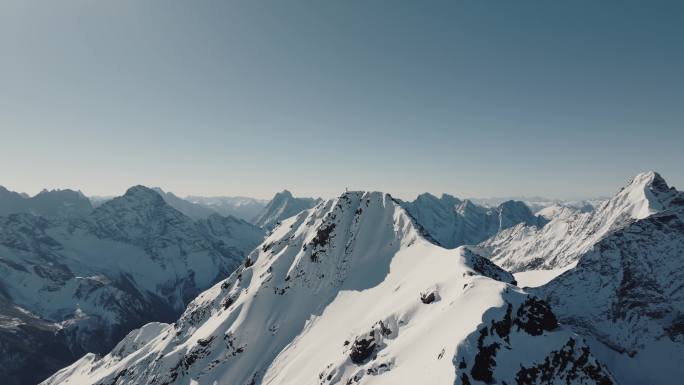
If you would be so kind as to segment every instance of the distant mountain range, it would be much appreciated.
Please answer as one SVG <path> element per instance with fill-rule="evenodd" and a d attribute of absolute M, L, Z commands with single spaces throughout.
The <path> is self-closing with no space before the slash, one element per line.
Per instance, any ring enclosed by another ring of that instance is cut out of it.
<path fill-rule="evenodd" d="M 43 384 L 113 385 L 314 384 L 579 384 L 666 385 L 684 378 L 684 241 L 684 193 L 670 186 L 657 172 L 639 173 L 612 197 L 598 203 L 553 202 L 534 212 L 527 201 L 505 201 L 489 206 L 451 196 L 423 194 L 410 203 L 379 192 L 347 192 L 332 200 L 296 198 L 285 189 L 262 207 L 250 222 L 216 213 L 220 198 L 183 199 L 165 191 L 137 186 L 93 209 L 74 202 L 88 200 L 77 192 L 46 192 L 50 206 L 28 204 L 26 195 L 6 192 L 7 202 L 20 202 L 24 206 L 0 205 L 16 212 L 0 215 L 0 382 L 10 384 L 34 383 L 51 375 Z"/>
<path fill-rule="evenodd" d="M 264 230 L 239 219 L 212 214 L 207 218 L 195 221 L 167 204 L 157 192 L 141 186 L 129 188 L 125 195 L 112 199 L 93 209 L 81 193 L 58 191 L 44 192 L 33 198 L 20 197 L 24 211 L 0 217 L 0 349 L 0 375 L 3 384 L 19 384 L 34 383 L 87 352 L 105 352 L 130 330 L 152 320 L 173 320 L 197 294 L 231 273 L 244 258 L 264 237 Z"/>
<path fill-rule="evenodd" d="M 520 196 L 514 197 L 477 198 L 471 198 L 472 201 L 478 204 L 488 207 L 495 207 L 506 201 L 520 201 L 524 203 L 535 213 L 549 206 L 559 206 L 575 208 L 584 211 L 590 211 L 595 207 L 608 198 L 609 197 L 602 197 L 578 199 L 554 199 L 536 196 L 532 197 Z"/>
<path fill-rule="evenodd" d="M 419 195 L 413 202 L 402 202 L 402 205 L 432 239 L 441 246 L 448 248 L 454 248 L 462 245 L 479 243 L 503 230 L 521 223 L 534 226 L 543 226 L 548 220 L 533 214 L 529 208 L 522 201 L 506 201 L 495 207 L 486 207 L 478 205 L 469 200 L 462 200 L 447 194 L 443 194 L 440 199 L 428 193 Z"/>
<path fill-rule="evenodd" d="M 233 216 L 251 222 L 265 208 L 269 201 L 265 200 L 246 197 L 211 197 L 189 196 L 184 199 L 190 202 L 206 207 L 224 216 Z"/>
<path fill-rule="evenodd" d="M 90 202 L 80 191 L 66 190 L 44 190 L 32 197 L 25 194 L 10 191 L 0 185 L 0 216 L 17 213 L 31 213 L 35 215 L 67 217 L 68 216 L 76 216 L 86 214 L 92 210 L 92 206 Z"/>
<path fill-rule="evenodd" d="M 204 219 L 213 214 L 219 214 L 225 216 L 232 216 L 247 221 L 265 229 L 270 230 L 279 222 L 314 206 L 321 199 L 307 198 L 296 198 L 287 190 L 278 193 L 269 201 L 245 197 L 212 197 L 190 196 L 182 199 L 171 192 L 166 192 L 156 186 L 155 191 L 160 194 L 167 203 L 191 218 L 196 219 Z M 111 198 L 103 197 L 92 198 L 94 206 Z"/>

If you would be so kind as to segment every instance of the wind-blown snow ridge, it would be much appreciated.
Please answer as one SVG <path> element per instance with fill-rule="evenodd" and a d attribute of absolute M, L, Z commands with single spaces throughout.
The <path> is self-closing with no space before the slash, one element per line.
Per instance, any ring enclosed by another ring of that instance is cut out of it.
<path fill-rule="evenodd" d="M 177 384 L 393 384 L 514 383 L 517 377 L 534 378 L 535 373 L 551 373 L 551 380 L 587 384 L 612 384 L 611 376 L 590 354 L 580 338 L 559 326 L 547 305 L 512 285 L 512 275 L 468 249 L 446 250 L 424 239 L 411 218 L 390 195 L 377 192 L 349 192 L 283 221 L 230 277 L 199 295 L 173 325 L 154 324 L 130 333 L 113 351 L 101 358 L 91 354 L 52 376 L 44 384 L 168 385 Z M 541 375 L 526 383 L 543 383 Z M 485 328 L 491 337 L 479 338 Z M 552 357 L 553 364 L 545 363 L 546 357 Z"/>

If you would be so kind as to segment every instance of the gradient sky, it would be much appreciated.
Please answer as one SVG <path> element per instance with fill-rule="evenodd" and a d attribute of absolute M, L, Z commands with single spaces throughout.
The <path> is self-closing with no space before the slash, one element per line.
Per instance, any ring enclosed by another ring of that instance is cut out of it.
<path fill-rule="evenodd" d="M 139 1 L 55 1 L 3 0 L 0 4 L 0 184 L 14 190 L 35 193 L 43 188 L 79 188 L 87 194 L 119 194 L 132 184 L 159 186 L 182 195 L 243 195 L 266 198 L 286 187 L 298 195 L 335 196 L 346 188 L 383 190 L 408 199 L 423 191 L 469 196 L 538 195 L 561 198 L 612 194 L 635 173 L 655 168 L 673 185 L 684 188 L 684 1 L 279 1 Z"/>

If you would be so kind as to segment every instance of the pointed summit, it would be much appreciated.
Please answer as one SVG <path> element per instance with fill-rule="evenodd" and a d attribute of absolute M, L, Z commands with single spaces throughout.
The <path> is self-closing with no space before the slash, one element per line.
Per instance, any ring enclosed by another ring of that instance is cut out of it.
<path fill-rule="evenodd" d="M 289 190 L 285 189 L 283 191 L 276 193 L 275 197 L 279 197 L 292 198 L 293 196 L 291 192 Z"/>
<path fill-rule="evenodd" d="M 138 199 L 150 201 L 157 201 L 162 200 L 160 193 L 151 188 L 141 185 L 136 185 L 131 187 L 127 190 L 123 196 L 127 198 Z"/>
<path fill-rule="evenodd" d="M 559 269 L 576 262 L 578 257 L 590 249 L 605 236 L 629 226 L 634 222 L 668 210 L 681 210 L 684 205 L 684 193 L 668 186 L 664 179 L 657 172 L 649 171 L 637 175 L 633 178 L 611 198 L 600 205 L 592 212 L 582 212 L 568 213 L 555 217 L 541 229 L 516 227 L 502 232 L 481 244 L 481 251 L 491 257 L 494 262 L 511 271 L 518 272 L 535 269 Z"/>
<path fill-rule="evenodd" d="M 252 223 L 267 230 L 273 229 L 280 221 L 295 215 L 307 209 L 311 208 L 320 201 L 319 199 L 307 198 L 295 198 L 289 190 L 285 190 L 276 193 L 272 200 L 264 208 L 252 221 Z"/>

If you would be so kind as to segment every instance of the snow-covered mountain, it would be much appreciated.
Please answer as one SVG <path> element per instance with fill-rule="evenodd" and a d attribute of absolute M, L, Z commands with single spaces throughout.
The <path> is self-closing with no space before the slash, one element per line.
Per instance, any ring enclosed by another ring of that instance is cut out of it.
<path fill-rule="evenodd" d="M 52 217 L 69 217 L 85 215 L 92 211 L 92 206 L 89 200 L 80 191 L 66 190 L 44 190 L 32 197 L 8 190 L 0 185 L 0 216 L 18 213 L 30 213 L 36 215 Z"/>
<path fill-rule="evenodd" d="M 568 207 L 580 210 L 581 211 L 591 211 L 608 198 L 603 197 L 588 199 L 553 199 L 535 196 L 535 197 L 516 196 L 514 197 L 482 198 L 472 198 L 471 200 L 476 203 L 488 207 L 494 207 L 504 202 L 512 200 L 515 201 L 521 201 L 527 205 L 533 213 L 537 214 L 542 210 L 551 206 L 557 206 Z"/>
<path fill-rule="evenodd" d="M 187 303 L 203 290 L 230 274 L 251 250 L 263 240 L 264 230 L 241 220 L 214 215 L 204 220 L 194 221 L 167 204 L 157 192 L 142 186 L 134 186 L 124 195 L 106 202 L 87 215 L 71 218 L 40 217 L 25 213 L 0 217 L 0 293 L 2 299 L 0 329 L 0 350 L 15 353 L 0 357 L 0 367 L 16 367 L 16 372 L 2 381 L 5 385 L 13 378 L 21 384 L 36 382 L 53 371 L 89 351 L 105 352 L 130 330 L 152 320 L 171 320 L 181 313 Z M 42 352 L 43 372 L 36 370 L 23 371 L 20 363 Z M 51 339 L 42 336 L 53 334 L 53 348 L 41 350 L 22 348 L 22 344 L 34 340 L 39 345 Z"/>
<path fill-rule="evenodd" d="M 223 197 L 225 196 L 213 197 L 187 196 L 186 200 L 196 204 L 201 205 L 214 211 L 224 216 L 231 216 L 248 221 L 253 220 L 264 208 L 268 204 L 268 200 L 257 199 L 248 197 Z"/>
<path fill-rule="evenodd" d="M 592 212 L 569 211 L 557 216 L 542 228 L 520 224 L 501 232 L 480 244 L 479 251 L 491 258 L 495 263 L 512 272 L 519 272 L 529 270 L 548 270 L 561 269 L 577 262 L 579 256 L 588 251 L 600 240 L 613 232 L 629 226 L 635 221 L 668 209 L 673 202 L 678 200 L 681 193 L 669 188 L 660 175 L 654 172 L 647 172 L 636 176 L 612 198 L 604 202 Z"/>
<path fill-rule="evenodd" d="M 519 201 L 506 201 L 495 207 L 489 208 L 478 205 L 469 200 L 461 200 L 445 193 L 439 198 L 426 192 L 418 196 L 415 201 L 402 203 L 403 206 L 435 241 L 444 247 L 453 248 L 463 245 L 480 243 L 500 231 L 520 223 L 538 226 L 547 223 L 545 219 L 534 215 L 524 203 Z"/>
<path fill-rule="evenodd" d="M 549 302 L 562 323 L 589 337 L 588 342 L 597 356 L 609 366 L 620 384 L 670 384 L 684 377 L 684 292 L 684 193 L 670 187 L 660 175 L 653 171 L 638 175 L 626 186 L 592 213 L 561 212 L 542 229 L 520 226 L 506 231 L 485 242 L 483 250 L 492 250 L 492 260 L 515 271 L 526 270 L 515 277 L 535 286 L 531 277 L 542 286 L 528 290 Z"/>
<path fill-rule="evenodd" d="M 590 210 L 588 207 L 577 207 L 560 204 L 555 204 L 543 208 L 536 212 L 536 215 L 540 216 L 549 221 L 560 218 L 567 218 L 575 215 L 581 213 L 588 213 L 594 210 L 592 205 Z"/>
<path fill-rule="evenodd" d="M 321 201 L 320 199 L 308 198 L 295 198 L 288 189 L 281 192 L 276 193 L 272 200 L 264 207 L 258 215 L 253 218 L 252 223 L 267 230 L 271 230 L 280 222 L 299 213 L 312 207 Z"/>
<path fill-rule="evenodd" d="M 533 292 L 548 300 L 561 321 L 587 336 L 592 336 L 592 346 L 598 355 L 609 365 L 621 384 L 670 384 L 684 377 L 684 268 L 684 196 L 680 196 L 678 210 L 672 208 L 635 221 L 631 224 L 608 235 L 580 257 L 577 266 Z"/>
<path fill-rule="evenodd" d="M 514 287 L 513 276 L 466 248 L 444 249 L 426 240 L 411 216 L 389 195 L 376 192 L 350 192 L 283 221 L 231 276 L 198 296 L 174 324 L 152 323 L 130 333 L 105 357 L 90 354 L 52 376 L 43 384 L 142 384 L 157 385 L 188 384 L 206 385 L 213 384 L 491 384 L 496 383 L 553 384 L 614 384 L 608 370 L 594 358 L 581 338 L 558 324 L 556 318 L 545 302 Z"/>

